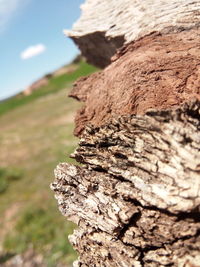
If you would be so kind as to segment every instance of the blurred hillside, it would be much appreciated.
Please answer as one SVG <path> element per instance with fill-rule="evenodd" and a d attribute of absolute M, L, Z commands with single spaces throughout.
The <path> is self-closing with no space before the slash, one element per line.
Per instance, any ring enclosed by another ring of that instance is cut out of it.
<path fill-rule="evenodd" d="M 51 83 L 51 78 L 60 76 L 66 74 L 68 75 L 74 73 L 79 67 L 81 62 L 84 61 L 84 60 L 81 55 L 78 55 L 71 63 L 63 66 L 56 70 L 51 73 L 49 73 L 44 76 L 33 83 L 24 90 L 21 94 L 26 96 L 31 94 L 35 91 L 39 89 L 43 86 L 49 85 L 50 81 Z"/>
<path fill-rule="evenodd" d="M 1 151 L 0 156 L 0 259 L 0 266 L 21 266 L 35 262 L 39 266 L 71 266 L 71 262 L 76 258 L 76 254 L 72 249 L 67 239 L 67 235 L 73 231 L 74 226 L 70 222 L 66 224 L 66 219 L 59 213 L 54 196 L 49 187 L 54 178 L 53 170 L 58 163 L 64 161 L 73 162 L 69 157 L 77 144 L 77 140 L 73 135 L 73 131 L 74 125 L 73 121 L 75 112 L 80 104 L 67 96 L 71 89 L 72 84 L 78 77 L 87 75 L 97 69 L 82 60 L 77 62 L 73 62 L 69 67 L 75 68 L 67 74 L 59 71 L 54 75 L 49 75 L 47 84 L 41 86 L 28 95 L 21 94 L 0 103 L 0 123 L 1 127 L 0 136 Z"/>

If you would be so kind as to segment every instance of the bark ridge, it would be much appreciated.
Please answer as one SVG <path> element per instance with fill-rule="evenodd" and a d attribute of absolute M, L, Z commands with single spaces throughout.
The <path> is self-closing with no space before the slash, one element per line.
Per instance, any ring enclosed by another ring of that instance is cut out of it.
<path fill-rule="evenodd" d="M 71 220 L 80 226 L 69 239 L 80 254 L 80 258 L 73 266 L 126 266 L 143 266 L 147 267 L 154 266 L 199 266 L 200 260 L 200 133 L 200 100 L 192 100 L 180 107 L 163 111 L 151 110 L 143 116 L 128 115 L 112 118 L 110 122 L 100 127 L 88 126 L 81 138 L 79 146 L 73 156 L 83 166 L 76 166 L 65 163 L 59 164 L 55 171 L 56 178 L 50 187 L 55 191 L 55 195 L 58 201 L 60 211 Z"/>

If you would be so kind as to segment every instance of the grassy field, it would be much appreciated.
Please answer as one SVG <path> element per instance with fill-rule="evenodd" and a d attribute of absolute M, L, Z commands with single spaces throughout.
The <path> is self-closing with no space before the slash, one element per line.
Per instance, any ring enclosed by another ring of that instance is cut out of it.
<path fill-rule="evenodd" d="M 71 89 L 72 82 L 79 77 L 95 71 L 95 68 L 81 61 L 79 68 L 73 73 L 69 75 L 64 75 L 50 79 L 49 85 L 41 88 L 30 96 L 10 99 L 4 102 L 0 103 L 0 123 L 1 127 L 0 136 L 1 153 L 0 154 L 0 224 L 0 255 L 5 255 L 5 253 L 10 253 L 14 254 L 21 253 L 30 248 L 43 253 L 47 266 L 55 266 L 59 263 L 69 264 L 76 258 L 76 254 L 71 247 L 67 239 L 67 235 L 73 231 L 74 225 L 66 220 L 58 211 L 57 204 L 53 194 L 49 187 L 54 178 L 53 170 L 58 163 L 63 161 L 72 162 L 74 161 L 68 157 L 72 153 L 77 144 L 77 140 L 73 135 L 74 121 L 74 114 L 80 104 L 74 100 L 66 97 Z M 0 265 L 2 264 L 5 257 L 0 256 Z"/>
<path fill-rule="evenodd" d="M 78 65 L 77 69 L 73 72 L 67 75 L 65 74 L 55 77 L 50 78 L 49 80 L 49 84 L 40 88 L 32 93 L 32 94 L 27 96 L 21 95 L 19 95 L 13 98 L 11 98 L 1 103 L 0 104 L 0 115 L 1 115 L 19 106 L 32 102 L 32 101 L 41 97 L 49 94 L 54 93 L 68 86 L 75 81 L 79 77 L 87 75 L 95 70 L 95 68 L 91 65 L 87 64 L 84 60 L 79 63 L 73 65 Z"/>

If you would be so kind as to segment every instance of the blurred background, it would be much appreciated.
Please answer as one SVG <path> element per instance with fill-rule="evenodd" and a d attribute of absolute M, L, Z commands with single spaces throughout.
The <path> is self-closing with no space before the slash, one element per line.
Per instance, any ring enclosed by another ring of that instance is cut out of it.
<path fill-rule="evenodd" d="M 60 162 L 74 162 L 69 156 L 77 145 L 77 139 L 73 136 L 74 120 L 74 115 L 80 104 L 72 99 L 67 98 L 73 83 L 78 77 L 87 75 L 95 71 L 95 67 L 87 64 L 80 55 L 77 48 L 70 39 L 64 36 L 63 29 L 71 29 L 73 24 L 80 16 L 80 6 L 85 0 L 41 0 L 0 0 L 0 108 L 0 266 L 72 266 L 72 262 L 77 256 L 69 243 L 67 236 L 72 233 L 75 226 L 62 216 L 58 209 L 54 195 L 49 186 L 54 179 L 53 169 Z"/>

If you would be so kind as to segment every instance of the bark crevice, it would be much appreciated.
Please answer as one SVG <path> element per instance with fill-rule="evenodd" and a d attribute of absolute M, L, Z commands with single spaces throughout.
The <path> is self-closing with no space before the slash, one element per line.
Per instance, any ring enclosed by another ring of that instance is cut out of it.
<path fill-rule="evenodd" d="M 65 163 L 60 164 L 55 171 L 56 181 L 50 186 L 55 192 L 60 211 L 71 220 L 80 226 L 69 239 L 80 254 L 80 258 L 76 266 L 142 266 L 146 267 L 153 266 L 184 266 L 188 264 L 198 265 L 200 257 L 199 251 L 200 241 L 200 181 L 199 177 L 200 143 L 200 101 L 196 99 L 188 102 L 179 107 L 163 111 L 151 110 L 143 116 L 128 115 L 112 118 L 110 122 L 100 127 L 88 126 L 81 138 L 80 143 L 73 156 L 83 166 L 76 166 Z"/>

